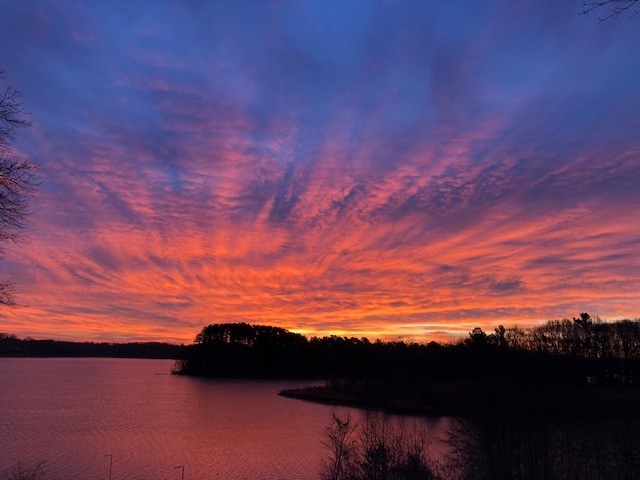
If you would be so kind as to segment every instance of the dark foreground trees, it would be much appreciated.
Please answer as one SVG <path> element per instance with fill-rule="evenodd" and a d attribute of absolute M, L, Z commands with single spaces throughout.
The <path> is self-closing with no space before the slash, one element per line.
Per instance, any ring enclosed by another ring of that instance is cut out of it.
<path fill-rule="evenodd" d="M 579 420 L 568 418 L 560 421 L 532 415 L 527 410 L 514 408 L 500 416 L 449 419 L 449 429 L 434 436 L 427 422 L 419 418 L 402 418 L 386 416 L 378 412 L 366 412 L 362 416 L 350 413 L 341 417 L 334 414 L 332 422 L 325 429 L 323 439 L 324 454 L 320 476 L 321 480 L 516 480 L 539 479 L 562 480 L 587 479 L 606 479 L 635 480 L 640 466 L 640 424 L 630 404 L 625 418 L 614 422 L 609 418 L 605 421 L 595 412 L 591 418 Z"/>
<path fill-rule="evenodd" d="M 23 239 L 26 218 L 29 212 L 29 200 L 34 191 L 37 184 L 35 173 L 35 164 L 27 160 L 18 158 L 10 154 L 10 143 L 18 129 L 26 127 L 30 124 L 22 107 L 20 93 L 13 87 L 4 85 L 4 73 L 0 70 L 0 260 L 4 255 L 5 249 L 8 243 L 16 243 Z M 0 279 L 0 305 L 9 306 L 16 306 L 13 281 L 5 279 Z"/>
<path fill-rule="evenodd" d="M 617 412 L 593 410 L 590 415 L 577 418 L 569 416 L 560 418 L 548 417 L 515 405 L 498 415 L 456 419 L 449 434 L 450 451 L 445 470 L 451 474 L 447 477 L 462 480 L 521 479 L 545 479 L 562 480 L 585 479 L 614 479 L 635 480 L 640 467 L 640 423 L 634 402 L 622 407 L 616 405 Z"/>
<path fill-rule="evenodd" d="M 334 415 L 332 423 L 325 429 L 323 443 L 326 454 L 323 460 L 321 480 L 432 480 L 440 477 L 435 474 L 437 467 L 434 459 L 430 458 L 428 448 L 431 440 L 425 424 L 419 419 L 413 419 L 410 425 L 401 425 L 380 413 L 369 412 L 360 422 L 350 415 L 343 417 Z"/>
<path fill-rule="evenodd" d="M 549 372 L 549 378 L 564 379 L 573 383 L 604 386 L 640 386 L 640 320 L 622 320 L 615 322 L 604 322 L 585 313 L 581 313 L 577 318 L 549 321 L 539 326 L 528 329 L 513 327 L 506 329 L 499 327 L 494 334 L 487 335 L 479 329 L 474 329 L 466 343 L 471 347 L 482 350 L 493 355 L 500 351 L 518 352 L 528 354 L 528 358 L 540 365 L 545 362 L 554 365 L 554 370 Z"/>
<path fill-rule="evenodd" d="M 41 462 L 33 467 L 26 467 L 24 464 L 20 463 L 10 471 L 7 480 L 45 480 L 46 478 L 44 464 L 44 462 Z"/>

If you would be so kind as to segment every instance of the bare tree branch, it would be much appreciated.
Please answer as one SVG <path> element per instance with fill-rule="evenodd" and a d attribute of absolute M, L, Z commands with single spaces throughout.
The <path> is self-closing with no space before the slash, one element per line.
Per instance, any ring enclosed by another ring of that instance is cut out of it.
<path fill-rule="evenodd" d="M 9 147 L 9 141 L 13 139 L 17 129 L 26 127 L 32 124 L 26 117 L 26 113 L 22 107 L 21 94 L 15 87 L 7 86 L 0 90 L 0 149 L 5 150 Z M 0 70 L 0 81 L 4 81 L 4 71 Z"/>
<path fill-rule="evenodd" d="M 640 13 L 640 9 L 630 10 L 634 5 L 640 1 L 640 0 L 603 0 L 601 1 L 583 1 L 580 14 L 585 15 L 591 13 L 592 11 L 603 8 L 607 13 L 604 17 L 599 17 L 599 21 L 602 22 L 613 19 L 626 12 L 630 13 L 629 18 L 631 19 Z"/>
<path fill-rule="evenodd" d="M 19 91 L 11 86 L 0 87 L 0 260 L 4 255 L 5 246 L 9 242 L 18 242 L 25 239 L 26 220 L 29 214 L 30 200 L 38 184 L 36 173 L 37 165 L 28 160 L 17 158 L 8 154 L 10 143 L 18 129 L 31 125 L 23 108 Z M 14 282 L 9 281 L 0 281 L 0 305 L 11 307 L 16 307 Z M 0 70 L 0 82 L 4 81 L 4 72 Z"/>

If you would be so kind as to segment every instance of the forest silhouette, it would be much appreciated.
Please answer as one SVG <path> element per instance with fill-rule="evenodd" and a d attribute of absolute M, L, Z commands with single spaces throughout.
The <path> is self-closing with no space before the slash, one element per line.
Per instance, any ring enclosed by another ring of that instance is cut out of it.
<path fill-rule="evenodd" d="M 307 338 L 278 327 L 233 323 L 207 325 L 196 337 L 194 344 L 186 347 L 183 358 L 177 362 L 176 373 L 195 375 L 224 376 L 323 378 L 334 384 L 396 382 L 416 384 L 464 381 L 477 381 L 518 385 L 544 385 L 582 387 L 608 386 L 631 387 L 640 384 L 640 320 L 624 320 L 607 323 L 583 313 L 577 318 L 552 321 L 529 329 L 497 327 L 494 332 L 488 334 L 478 327 L 472 330 L 467 338 L 451 344 L 370 341 L 366 338 L 332 336 Z"/>
<path fill-rule="evenodd" d="M 640 319 L 607 323 L 582 312 L 577 318 L 552 321 L 528 329 L 498 326 L 491 334 L 475 327 L 466 338 L 454 344 L 389 342 L 334 336 L 308 339 L 280 328 L 242 324 L 220 324 L 205 326 L 176 365 L 176 373 L 220 377 L 279 377 L 321 379 L 321 385 L 280 392 L 287 397 L 417 415 L 449 416 L 454 419 L 446 440 L 452 454 L 444 461 L 435 461 L 429 456 L 427 436 L 421 431 L 402 432 L 370 413 L 363 422 L 336 416 L 325 432 L 325 466 L 322 478 L 331 480 L 460 478 L 467 479 L 634 479 L 640 469 L 640 421 L 637 410 L 640 381 Z"/>
<path fill-rule="evenodd" d="M 336 416 L 325 431 L 323 479 L 339 480 L 380 479 L 575 479 L 634 479 L 640 469 L 640 420 L 636 414 L 640 389 L 640 319 L 605 322 L 584 313 L 575 318 L 551 321 L 531 328 L 498 327 L 490 334 L 477 327 L 465 338 L 451 344 L 370 341 L 365 338 L 333 336 L 307 338 L 279 327 L 233 323 L 214 324 L 203 327 L 192 345 L 182 346 L 158 343 L 119 344 L 59 342 L 48 340 L 19 339 L 12 335 L 0 334 L 0 356 L 120 356 L 176 359 L 173 373 L 221 378 L 288 378 L 316 380 L 317 386 L 280 392 L 284 396 L 312 401 L 355 406 L 371 412 L 361 418 Z M 445 440 L 449 450 L 448 458 L 434 459 L 429 449 L 428 431 L 419 429 L 402 430 L 387 421 L 386 412 L 451 417 L 451 426 Z"/>

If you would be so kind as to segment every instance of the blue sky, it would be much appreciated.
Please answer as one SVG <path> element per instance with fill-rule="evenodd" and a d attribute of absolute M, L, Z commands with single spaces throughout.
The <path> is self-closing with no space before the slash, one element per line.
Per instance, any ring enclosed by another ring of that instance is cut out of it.
<path fill-rule="evenodd" d="M 42 181 L 30 221 L 31 243 L 9 249 L 1 270 L 18 282 L 22 309 L 3 315 L 4 331 L 69 338 L 190 340 L 202 325 L 220 320 L 275 324 L 308 334 L 339 333 L 376 337 L 449 338 L 461 335 L 477 325 L 528 324 L 587 311 L 607 318 L 636 317 L 640 306 L 640 216 L 640 94 L 639 21 L 623 17 L 599 24 L 596 13 L 581 17 L 579 1 L 397 2 L 36 2 L 4 1 L 0 29 L 6 82 L 19 88 L 34 125 L 20 134 L 13 152 L 39 161 Z"/>

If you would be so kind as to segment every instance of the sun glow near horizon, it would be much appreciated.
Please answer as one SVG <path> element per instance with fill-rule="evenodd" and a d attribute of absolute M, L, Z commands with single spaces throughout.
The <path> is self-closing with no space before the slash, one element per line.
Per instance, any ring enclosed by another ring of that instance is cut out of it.
<path fill-rule="evenodd" d="M 105 6 L 44 2 L 32 7 L 8 5 L 0 40 L 21 46 L 7 51 L 3 63 L 8 82 L 19 87 L 34 125 L 16 139 L 14 152 L 40 161 L 42 181 L 30 220 L 31 243 L 11 247 L 2 261 L 3 275 L 15 279 L 23 308 L 1 314 L 0 330 L 26 337 L 108 341 L 155 340 L 190 343 L 204 324 L 231 322 L 274 325 L 311 336 L 332 334 L 371 338 L 442 341 L 463 337 L 477 325 L 489 331 L 499 324 L 525 326 L 587 312 L 609 319 L 640 316 L 640 145 L 637 133 L 640 126 L 640 62 L 634 50 L 639 32 L 636 24 L 595 25 L 568 6 L 526 1 L 516 10 L 503 3 L 390 7 L 378 2 L 252 6 L 172 6 L 170 12 L 138 6 L 136 16 L 117 5 Z"/>

